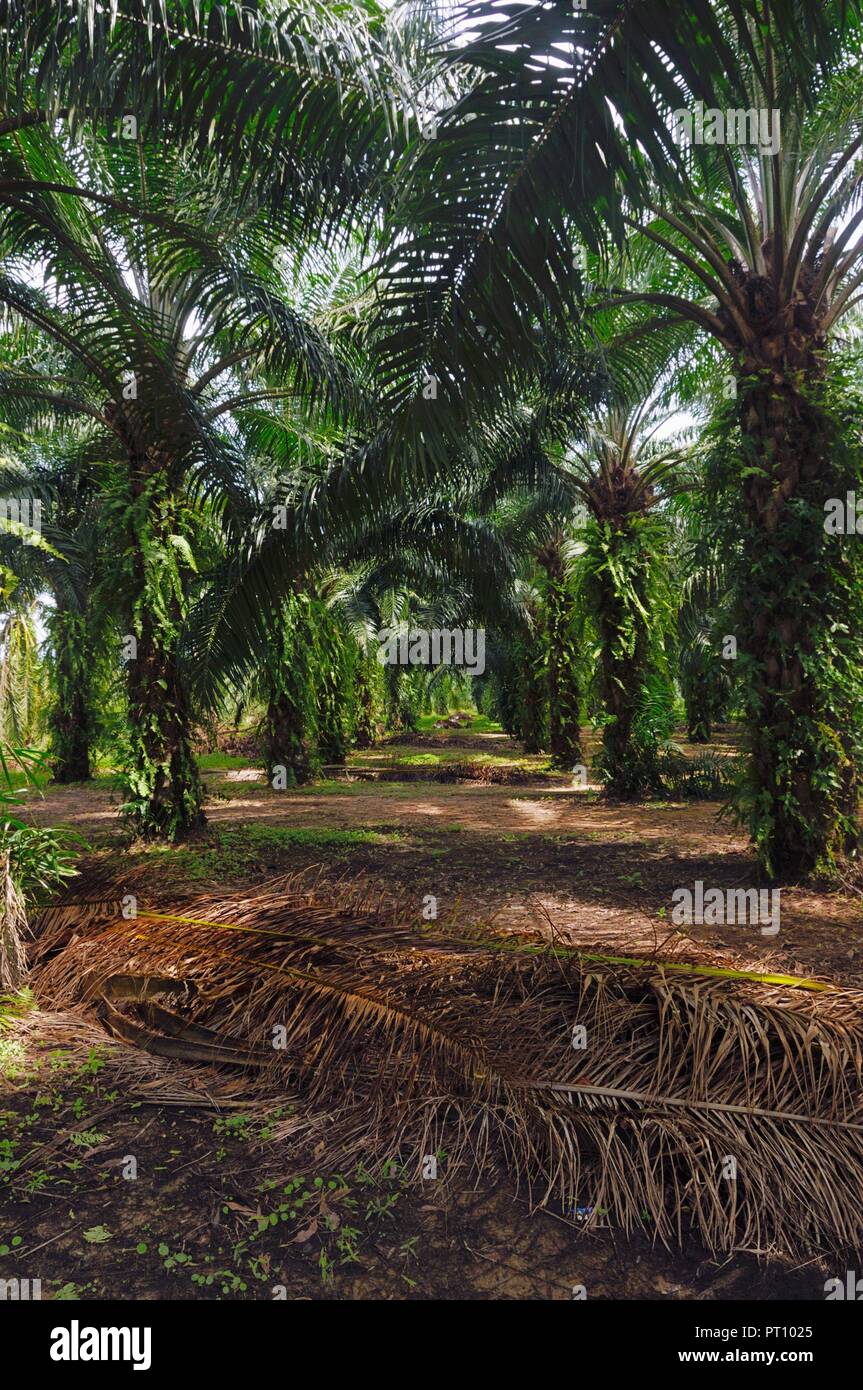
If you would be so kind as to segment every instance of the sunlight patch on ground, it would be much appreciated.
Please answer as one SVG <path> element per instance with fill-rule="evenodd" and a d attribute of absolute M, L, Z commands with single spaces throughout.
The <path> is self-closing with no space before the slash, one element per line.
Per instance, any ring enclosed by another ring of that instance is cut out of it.
<path fill-rule="evenodd" d="M 515 799 L 507 801 L 507 806 L 514 810 L 520 817 L 534 825 L 543 825 L 556 824 L 560 822 L 562 808 L 555 804 L 544 804 L 540 802 Z"/>

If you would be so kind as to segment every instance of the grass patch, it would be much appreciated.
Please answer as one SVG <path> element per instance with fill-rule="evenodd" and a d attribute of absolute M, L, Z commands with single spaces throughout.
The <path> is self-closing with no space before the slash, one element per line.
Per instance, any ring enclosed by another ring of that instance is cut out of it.
<path fill-rule="evenodd" d="M 397 765 L 406 766 L 440 765 L 447 758 L 452 759 L 457 756 L 457 749 L 445 754 L 438 753 L 410 753 L 397 756 L 394 760 Z"/>
<path fill-rule="evenodd" d="M 415 765 L 438 765 L 465 760 L 510 766 L 523 766 L 532 770 L 542 769 L 549 764 L 546 755 L 525 755 L 516 753 L 510 748 L 499 750 L 490 745 L 483 748 L 465 747 L 456 743 L 453 747 L 436 747 L 429 748 L 406 743 L 384 743 L 370 749 L 352 753 L 349 758 L 348 766 L 363 769 L 370 766 Z"/>
<path fill-rule="evenodd" d="M 386 838 L 377 832 L 357 829 L 277 827 L 265 825 L 250 825 L 233 830 L 220 831 L 220 837 L 226 846 L 257 848 L 278 848 L 299 845 L 315 847 L 345 847 L 362 844 L 377 843 Z"/>
<path fill-rule="evenodd" d="M 435 713 L 419 715 L 417 721 L 418 731 L 437 734 L 476 733 L 498 733 L 503 732 L 500 723 L 485 716 L 471 711 L 451 711 L 447 715 L 443 715 Z M 435 729 L 435 724 L 457 713 L 463 713 L 470 716 L 471 724 L 465 724 L 461 730 L 453 728 L 447 729 Z"/>
<path fill-rule="evenodd" d="M 290 869 L 290 854 L 292 850 L 326 851 L 330 857 L 349 852 L 357 847 L 387 845 L 406 837 L 396 830 L 388 832 L 356 829 L 281 827 L 264 824 L 251 824 L 232 828 L 211 827 L 206 836 L 199 841 L 176 848 L 169 845 L 153 845 L 123 859 L 157 872 L 161 883 L 178 887 L 247 879 L 259 872 L 271 872 L 275 869 Z"/>
<path fill-rule="evenodd" d="M 445 765 L 451 763 L 466 762 L 519 769 L 528 772 L 545 772 L 549 770 L 549 761 L 545 755 L 515 756 L 511 753 L 501 753 L 493 751 L 468 752 L 462 748 L 443 749 L 432 752 L 402 751 L 397 749 L 386 750 L 392 754 L 392 761 L 399 766 Z"/>
<path fill-rule="evenodd" d="M 226 754 L 219 752 L 201 754 L 197 760 L 199 769 L 202 771 L 239 770 L 258 767 L 248 756 Z"/>

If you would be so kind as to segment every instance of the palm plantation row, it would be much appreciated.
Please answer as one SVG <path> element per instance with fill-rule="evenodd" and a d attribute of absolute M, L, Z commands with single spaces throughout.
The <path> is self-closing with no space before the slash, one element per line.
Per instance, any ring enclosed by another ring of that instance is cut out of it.
<path fill-rule="evenodd" d="M 297 782 L 407 722 L 447 675 L 379 667 L 375 633 L 389 625 L 486 628 L 489 668 L 473 694 L 507 729 L 565 770 L 584 761 L 579 725 L 593 718 L 603 730 L 596 770 L 614 796 L 662 795 L 674 773 L 666 748 L 679 691 L 696 740 L 731 713 L 745 722 L 748 755 L 732 796 L 767 872 L 832 869 L 856 848 L 860 735 L 860 565 L 854 537 L 825 530 L 824 507 L 860 480 L 860 372 L 854 332 L 863 288 L 863 42 L 857 4 L 706 3 L 485 4 L 357 3 L 333 9 L 304 0 L 269 20 L 250 10 L 135 0 L 120 13 L 80 0 L 64 8 L 21 0 L 3 6 L 0 226 L 2 493 L 42 504 L 41 535 L 8 521 L 2 538 L 4 741 L 33 743 L 43 679 L 55 778 L 80 781 L 109 745 L 125 771 L 127 812 L 140 834 L 180 839 L 202 823 L 202 791 L 193 750 L 195 726 L 259 709 L 266 766 Z M 676 144 L 671 114 L 694 105 L 781 112 L 780 147 Z M 42 672 L 28 616 L 46 594 L 47 658 Z"/>

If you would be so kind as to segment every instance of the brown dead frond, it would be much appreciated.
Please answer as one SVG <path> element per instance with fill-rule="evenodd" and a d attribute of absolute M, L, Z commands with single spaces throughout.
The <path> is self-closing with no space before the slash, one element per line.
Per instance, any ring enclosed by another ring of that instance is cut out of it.
<path fill-rule="evenodd" d="M 839 990 L 820 994 L 769 984 L 672 972 L 656 960 L 639 966 L 593 961 L 512 938 L 473 941 L 400 923 L 392 905 L 287 879 L 248 895 L 215 895 L 127 920 L 95 920 L 36 971 L 38 996 L 53 1008 L 88 1008 L 113 1032 L 165 1056 L 228 1063 L 250 1090 L 301 1094 L 307 1106 L 328 1111 L 327 1160 L 335 1168 L 360 1156 L 367 1167 L 393 1159 L 419 1174 L 425 1157 L 444 1152 L 449 1171 L 505 1163 L 534 1204 L 589 1209 L 585 1224 L 649 1232 L 670 1246 L 694 1230 L 711 1250 L 804 1251 L 857 1247 L 863 1237 L 863 1023 L 859 996 Z"/>
<path fill-rule="evenodd" d="M 15 1021 L 8 1032 L 25 1049 L 24 1056 L 12 1072 L 3 1075 L 3 1086 L 13 1090 L 16 1084 L 27 1085 L 32 1066 L 42 1057 L 61 1052 L 70 1064 L 84 1066 L 95 1053 L 101 1060 L 112 1086 L 121 1089 L 125 1098 L 150 1104 L 221 1110 L 248 1109 L 261 1112 L 269 1098 L 273 1107 L 286 1104 L 284 1094 L 268 1098 L 250 1094 L 245 1077 L 209 1067 L 191 1066 L 152 1055 L 140 1047 L 106 1035 L 104 1028 L 76 1011 L 53 1011 L 31 1010 Z M 295 1106 L 298 1098 L 290 1097 Z"/>

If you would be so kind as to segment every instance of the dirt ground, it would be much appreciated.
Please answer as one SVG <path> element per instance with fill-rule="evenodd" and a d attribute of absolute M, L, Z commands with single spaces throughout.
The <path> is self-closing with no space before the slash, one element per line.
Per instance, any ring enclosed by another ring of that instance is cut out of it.
<path fill-rule="evenodd" d="M 357 781 L 279 792 L 258 781 L 233 780 L 230 772 L 209 777 L 208 829 L 194 848 L 175 851 L 176 866 L 164 864 L 164 853 L 118 849 L 117 792 L 79 787 L 51 789 L 32 809 L 32 818 L 44 824 L 69 826 L 105 849 L 100 859 L 122 868 L 129 891 L 162 895 L 166 887 L 184 886 L 184 860 L 213 861 L 212 886 L 223 882 L 224 856 L 219 854 L 220 830 L 266 826 L 278 834 L 260 845 L 253 864 L 228 878 L 238 886 L 318 863 L 337 873 L 370 875 L 420 907 L 426 894 L 438 898 L 438 913 L 513 928 L 545 921 L 572 945 L 641 949 L 669 938 L 686 939 L 744 969 L 814 974 L 849 985 L 863 984 L 863 899 L 856 891 L 822 893 L 792 882 L 781 886 L 781 933 L 774 939 L 763 939 L 756 929 L 706 925 L 674 930 L 669 917 L 674 889 L 698 882 L 727 889 L 757 882 L 745 834 L 732 825 L 717 802 L 610 804 L 583 788 Z M 279 842 L 278 831 L 299 832 L 298 839 Z M 350 842 L 349 832 L 369 832 L 367 841 Z"/>
<path fill-rule="evenodd" d="M 429 1299 L 568 1299 L 582 1285 L 588 1297 L 637 1299 L 822 1298 L 826 1268 L 818 1259 L 794 1268 L 784 1258 L 713 1258 L 695 1245 L 673 1255 L 652 1246 L 649 1233 L 584 1232 L 567 1212 L 538 1212 L 504 1180 L 476 1191 L 457 1174 L 449 1187 L 326 1172 L 324 1141 L 312 1168 L 292 1166 L 291 1141 L 270 1142 L 270 1121 L 234 1110 L 130 1101 L 98 1049 L 30 1046 L 0 1096 L 0 1277 L 41 1277 L 44 1297 Z M 856 892 L 820 894 L 809 887 L 782 885 L 780 936 L 763 939 L 756 928 L 671 926 L 671 893 L 682 885 L 751 886 L 756 878 L 744 836 L 708 802 L 614 806 L 535 762 L 533 781 L 509 786 L 424 781 L 328 780 L 306 789 L 274 792 L 238 759 L 238 765 L 208 772 L 208 828 L 196 842 L 167 852 L 130 844 L 117 822 L 118 792 L 103 784 L 50 789 L 30 812 L 40 823 L 71 826 L 90 842 L 79 885 L 108 873 L 150 906 L 213 888 L 242 887 L 319 864 L 330 878 L 363 874 L 399 896 L 413 917 L 432 894 L 444 922 L 492 923 L 496 929 L 540 926 L 565 944 L 629 955 L 651 950 L 738 968 L 812 976 L 851 986 L 863 986 L 863 904 Z M 501 735 L 433 734 L 353 760 L 353 774 L 390 770 L 416 755 L 516 757 Z M 134 1182 L 123 1174 L 128 1156 L 138 1164 Z"/>

